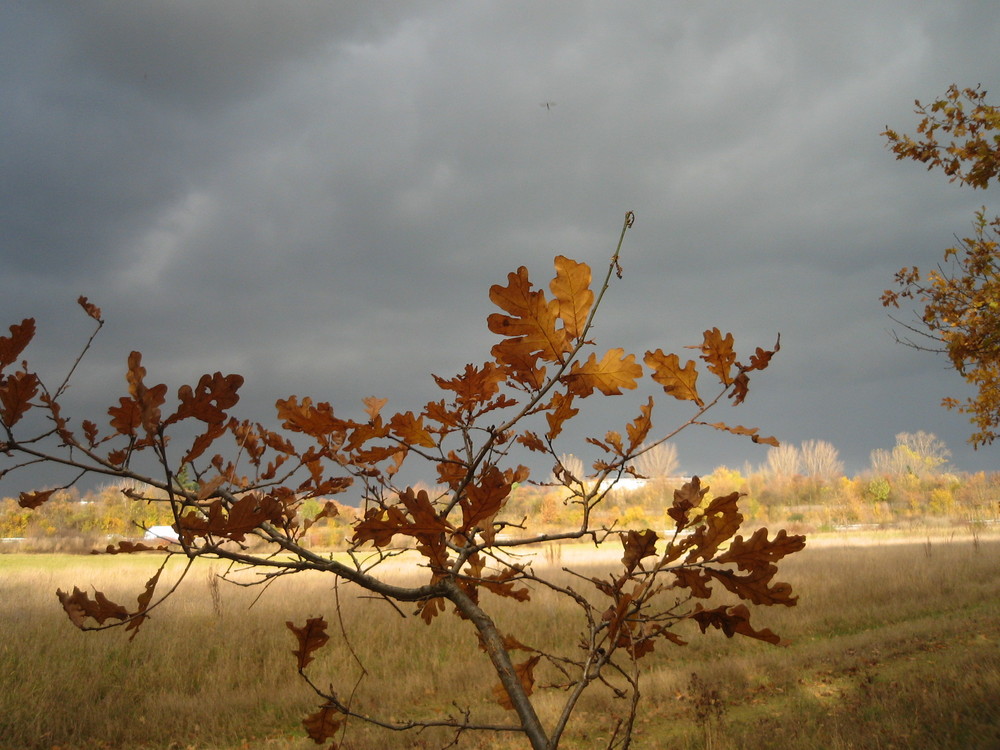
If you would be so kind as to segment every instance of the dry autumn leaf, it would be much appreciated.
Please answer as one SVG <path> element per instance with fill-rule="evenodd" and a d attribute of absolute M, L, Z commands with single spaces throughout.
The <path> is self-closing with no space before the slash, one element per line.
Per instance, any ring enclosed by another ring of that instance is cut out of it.
<path fill-rule="evenodd" d="M 717 327 L 704 331 L 704 339 L 700 349 L 702 353 L 702 357 L 708 364 L 708 370 L 717 376 L 724 387 L 732 384 L 731 369 L 736 360 L 736 355 L 734 349 L 734 339 L 731 333 L 723 335 Z"/>
<path fill-rule="evenodd" d="M 0 337 L 0 371 L 16 361 L 35 335 L 35 320 L 31 318 L 26 318 L 19 324 L 9 326 L 11 336 Z"/>
<path fill-rule="evenodd" d="M 774 436 L 763 436 L 759 434 L 758 428 L 748 428 L 741 425 L 730 426 L 722 422 L 715 422 L 708 425 L 718 430 L 729 432 L 733 434 L 747 436 L 755 443 L 771 445 L 775 447 L 779 447 L 779 442 Z"/>
<path fill-rule="evenodd" d="M 534 677 L 533 672 L 535 667 L 541 659 L 540 655 L 536 654 L 520 664 L 515 665 L 515 669 L 516 675 L 526 695 L 530 696 L 533 692 L 534 688 Z M 494 687 L 493 692 L 496 700 L 505 710 L 513 710 L 514 706 L 506 689 L 502 683 Z"/>
<path fill-rule="evenodd" d="M 429 448 L 434 448 L 436 443 L 428 430 L 424 427 L 423 416 L 416 417 L 411 410 L 404 413 L 393 415 L 389 422 L 389 426 L 393 434 L 397 436 L 404 444 Z"/>
<path fill-rule="evenodd" d="M 699 476 L 693 476 L 690 481 L 683 484 L 681 488 L 674 490 L 674 501 L 668 513 L 677 523 L 678 530 L 682 529 L 688 524 L 688 514 L 691 509 L 699 506 L 709 490 L 709 486 L 702 489 Z"/>
<path fill-rule="evenodd" d="M 119 435 L 134 435 L 141 422 L 141 413 L 138 404 L 130 397 L 120 397 L 118 406 L 110 406 L 107 412 L 111 416 L 110 425 Z"/>
<path fill-rule="evenodd" d="M 132 613 L 128 622 L 125 627 L 126 631 L 132 630 L 131 641 L 135 638 L 141 625 L 148 619 L 147 611 L 150 605 L 157 584 L 167 562 L 164 562 L 154 575 L 147 581 L 144 590 L 138 597 L 136 611 Z"/>
<path fill-rule="evenodd" d="M 57 589 L 57 596 L 69 618 L 79 628 L 83 630 L 86 626 L 86 618 L 93 618 L 99 625 L 103 625 L 108 619 L 126 620 L 129 614 L 126 608 L 109 600 L 102 592 L 95 592 L 93 600 L 76 586 L 71 594 Z"/>
<path fill-rule="evenodd" d="M 656 555 L 656 544 L 658 537 L 655 531 L 648 529 L 641 531 L 629 530 L 620 536 L 624 551 L 622 563 L 629 574 L 640 566 L 644 558 Z"/>
<path fill-rule="evenodd" d="M 724 496 L 716 497 L 705 509 L 701 520 L 694 532 L 694 541 L 688 561 L 700 558 L 706 560 L 711 559 L 722 545 L 731 538 L 742 525 L 744 518 L 738 510 L 738 503 L 741 493 L 734 492 Z"/>
<path fill-rule="evenodd" d="M 736 563 L 741 570 L 749 570 L 775 562 L 790 554 L 802 550 L 805 546 L 805 537 L 800 535 L 789 536 L 783 529 L 778 531 L 773 540 L 768 540 L 768 531 L 765 527 L 756 530 L 750 538 L 745 541 L 741 535 L 736 536 L 729 548 L 726 552 L 719 556 L 718 561 L 722 563 Z"/>
<path fill-rule="evenodd" d="M 50 490 L 27 492 L 23 492 L 19 493 L 18 503 L 20 507 L 31 509 L 36 508 L 48 501 L 57 490 L 51 488 Z"/>
<path fill-rule="evenodd" d="M 326 632 L 327 624 L 323 617 L 308 618 L 306 622 L 302 627 L 297 626 L 291 621 L 287 621 L 286 625 L 297 638 L 297 648 L 292 652 L 296 657 L 298 670 L 302 671 L 314 658 L 314 652 L 321 648 L 330 640 Z"/>
<path fill-rule="evenodd" d="M 153 435 L 158 429 L 161 422 L 161 414 L 160 407 L 164 404 L 168 386 L 162 383 L 148 388 L 143 381 L 147 372 L 141 364 L 141 353 L 135 350 L 129 355 L 126 376 L 131 397 L 138 408 L 140 423 L 148 434 Z"/>
<path fill-rule="evenodd" d="M 626 426 L 629 442 L 629 452 L 635 451 L 638 447 L 642 445 L 646 438 L 652 428 L 652 423 L 651 416 L 654 404 L 653 398 L 649 397 L 646 404 L 640 406 L 640 415 L 634 420 Z"/>
<path fill-rule="evenodd" d="M 758 631 L 752 628 L 749 622 L 749 611 L 745 605 L 739 605 L 727 608 L 723 606 L 709 610 L 702 609 L 699 605 L 690 617 L 697 622 L 703 633 L 710 627 L 718 628 L 728 637 L 738 634 L 776 644 L 780 643 L 781 638 L 768 629 Z"/>
<path fill-rule="evenodd" d="M 99 323 L 103 323 L 101 309 L 89 301 L 87 297 L 81 295 L 78 299 L 78 303 L 83 309 L 87 315 Z"/>
<path fill-rule="evenodd" d="M 20 371 L 8 376 L 0 378 L 0 422 L 9 429 L 19 422 L 22 417 L 32 406 L 32 399 L 38 394 L 39 384 L 37 376 L 33 373 Z"/>
<path fill-rule="evenodd" d="M 501 471 L 494 466 L 489 468 L 475 483 L 471 483 L 467 488 L 465 497 L 461 499 L 461 503 L 463 514 L 462 532 L 468 532 L 485 520 L 493 517 L 501 510 L 512 489 L 512 484 L 508 482 Z"/>
<path fill-rule="evenodd" d="M 119 554 L 129 554 L 141 552 L 160 552 L 166 550 L 166 545 L 160 545 L 152 547 L 140 542 L 121 541 L 116 545 L 107 545 L 103 554 L 108 554 L 112 555 Z M 91 554 L 99 554 L 96 550 Z"/>
<path fill-rule="evenodd" d="M 196 387 L 182 386 L 178 391 L 179 406 L 176 412 L 165 422 L 170 423 L 189 418 L 194 418 L 207 423 L 218 423 L 224 421 L 226 414 L 239 400 L 238 391 L 245 381 L 241 375 L 224 375 L 217 371 L 212 375 L 205 374 L 200 379 Z"/>
<path fill-rule="evenodd" d="M 315 743 L 320 744 L 335 736 L 343 722 L 343 714 L 332 704 L 326 704 L 316 712 L 303 719 L 303 725 L 308 735 Z"/>
<path fill-rule="evenodd" d="M 641 366 L 635 362 L 635 355 L 631 354 L 626 355 L 622 348 L 615 348 L 608 351 L 599 362 L 593 352 L 584 363 L 575 362 L 564 379 L 570 392 L 576 395 L 586 397 L 596 389 L 607 395 L 620 395 L 623 389 L 634 390 L 637 386 L 637 379 L 642 377 L 643 371 Z"/>
<path fill-rule="evenodd" d="M 550 406 L 550 410 L 546 412 L 546 418 L 549 428 L 545 438 L 550 441 L 555 439 L 562 432 L 563 424 L 577 415 L 580 411 L 573 406 L 573 395 L 556 392 L 553 396 Z M 543 444 L 542 451 L 546 453 L 547 449 Z"/>
<path fill-rule="evenodd" d="M 378 417 L 381 410 L 388 402 L 388 398 L 382 398 L 370 396 L 363 399 L 363 403 L 365 407 L 365 411 L 370 420 L 374 420 Z"/>
<path fill-rule="evenodd" d="M 583 332 L 594 301 L 594 295 L 590 288 L 591 278 L 591 270 L 589 266 L 559 255 L 555 259 L 556 276 L 550 283 L 550 289 L 557 302 L 557 315 L 562 322 L 567 336 L 573 340 L 579 339 Z"/>
<path fill-rule="evenodd" d="M 689 361 L 681 368 L 679 357 L 675 354 L 665 354 L 658 348 L 655 352 L 647 352 L 644 359 L 647 366 L 651 368 L 653 380 L 663 386 L 665 392 L 677 399 L 694 401 L 699 407 L 705 405 L 698 393 L 696 385 L 698 374 L 694 361 Z"/>
<path fill-rule="evenodd" d="M 277 415 L 282 422 L 283 428 L 295 432 L 305 433 L 315 438 L 320 438 L 338 434 L 342 435 L 347 427 L 345 422 L 335 417 L 331 405 L 326 402 L 320 402 L 314 406 L 311 397 L 305 397 L 300 401 L 295 395 L 285 399 L 276 401 Z"/>
<path fill-rule="evenodd" d="M 487 320 L 489 330 L 508 338 L 493 348 L 494 355 L 500 362 L 508 362 L 515 357 L 534 354 L 549 362 L 562 362 L 565 356 L 571 349 L 565 329 L 557 326 L 559 307 L 556 301 L 547 301 L 541 292 L 533 289 L 528 277 L 527 269 L 522 266 L 517 272 L 508 275 L 508 286 L 493 285 L 490 290 L 490 299 L 510 315 L 492 313 Z"/>

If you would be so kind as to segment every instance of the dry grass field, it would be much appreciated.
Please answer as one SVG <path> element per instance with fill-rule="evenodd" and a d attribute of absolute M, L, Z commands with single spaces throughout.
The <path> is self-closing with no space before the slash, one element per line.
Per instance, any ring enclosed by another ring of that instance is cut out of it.
<path fill-rule="evenodd" d="M 891 748 L 975 749 L 1000 747 L 1000 538 L 893 538 L 874 536 L 852 540 L 813 538 L 805 551 L 782 562 L 782 579 L 792 583 L 802 598 L 795 609 L 759 611 L 756 626 L 772 628 L 792 641 L 786 648 L 691 631 L 690 646 L 656 650 L 648 659 L 636 748 L 786 749 Z M 125 632 L 83 633 L 70 626 L 55 597 L 55 589 L 92 584 L 116 600 L 133 601 L 157 561 L 151 558 L 3 555 L 0 566 L 0 748 L 292 749 L 313 747 L 298 723 L 318 702 L 294 672 L 293 638 L 283 623 L 322 614 L 335 623 L 333 582 L 320 576 L 290 577 L 262 590 L 215 584 L 210 564 L 198 566 L 171 602 L 158 610 L 131 644 Z M 471 631 L 454 616 L 441 617 L 430 627 L 375 600 L 356 600 L 349 588 L 339 588 L 343 617 L 367 674 L 359 683 L 359 668 L 331 628 L 331 643 L 309 670 L 319 684 L 333 683 L 342 695 L 356 687 L 355 705 L 399 716 L 448 712 L 454 701 L 483 717 L 504 718 L 489 698 L 494 679 Z M 497 601 L 499 618 L 526 643 L 573 642 L 573 613 L 542 595 L 528 606 Z M 608 694 L 596 693 L 583 703 L 565 748 L 604 748 L 613 712 L 620 708 Z M 446 735 L 380 733 L 352 723 L 344 748 L 439 748 L 448 742 Z M 505 750 L 526 746 L 515 737 L 465 735 L 460 747 Z M 563 549 L 561 563 L 577 562 L 576 549 Z"/>

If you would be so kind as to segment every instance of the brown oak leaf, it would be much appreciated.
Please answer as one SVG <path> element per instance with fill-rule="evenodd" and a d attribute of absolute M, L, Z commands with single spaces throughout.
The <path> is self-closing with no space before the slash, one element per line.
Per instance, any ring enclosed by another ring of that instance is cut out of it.
<path fill-rule="evenodd" d="M 327 623 L 323 617 L 308 618 L 304 626 L 298 627 L 291 621 L 286 621 L 286 625 L 296 637 L 298 647 L 292 651 L 297 660 L 297 667 L 300 672 L 314 659 L 313 653 L 322 647 L 330 640 L 326 631 Z"/>
<path fill-rule="evenodd" d="M 20 324 L 11 325 L 9 329 L 12 335 L 0 337 L 0 371 L 16 361 L 35 335 L 35 319 L 26 317 Z"/>
<path fill-rule="evenodd" d="M 705 406 L 698 393 L 696 386 L 698 374 L 694 361 L 688 361 L 682 368 L 677 354 L 665 354 L 658 348 L 655 352 L 647 352 L 644 358 L 646 365 L 651 368 L 653 380 L 663 386 L 665 392 L 677 399 L 694 401 L 698 406 Z"/>
<path fill-rule="evenodd" d="M 550 283 L 550 289 L 557 302 L 557 313 L 562 322 L 567 335 L 572 339 L 578 339 L 583 333 L 585 325 L 594 301 L 594 295 L 590 288 L 591 278 L 591 268 L 587 265 L 559 255 L 555 259 L 556 276 Z"/>
<path fill-rule="evenodd" d="M 308 735 L 316 744 L 320 744 L 335 736 L 343 723 L 342 714 L 334 704 L 326 703 L 316 712 L 303 719 L 303 725 Z M 329 750 L 335 750 L 335 746 L 331 746 Z"/>
<path fill-rule="evenodd" d="M 593 352 L 584 363 L 574 362 L 569 373 L 562 378 L 570 392 L 580 396 L 588 396 L 596 389 L 605 395 L 621 395 L 623 388 L 630 390 L 637 388 L 637 379 L 642 377 L 643 371 L 641 366 L 636 362 L 634 353 L 626 355 L 623 348 L 613 348 L 608 351 L 599 362 Z"/>
<path fill-rule="evenodd" d="M 642 531 L 630 530 L 619 536 L 624 549 L 624 555 L 621 561 L 630 575 L 636 568 L 641 565 L 641 560 L 647 557 L 656 555 L 656 543 L 658 539 L 656 532 L 650 529 Z"/>
<path fill-rule="evenodd" d="M 698 605 L 690 617 L 696 621 L 703 633 L 707 632 L 708 627 L 713 627 L 721 630 L 728 637 L 738 634 L 776 644 L 782 643 L 780 637 L 768 629 L 757 631 L 749 623 L 750 616 L 749 609 L 743 604 L 730 607 L 721 606 L 715 609 L 707 610 Z"/>
<path fill-rule="evenodd" d="M 533 693 L 534 683 L 534 678 L 533 671 L 535 667 L 540 660 L 541 656 L 537 654 L 519 664 L 515 665 L 515 672 L 524 690 L 525 694 L 529 696 Z M 502 683 L 494 687 L 493 692 L 498 703 L 506 710 L 513 710 L 513 705 L 507 692 Z"/>
<path fill-rule="evenodd" d="M 101 624 L 110 619 L 125 620 L 130 615 L 125 607 L 110 601 L 102 592 L 95 592 L 94 599 L 90 599 L 87 593 L 74 586 L 72 594 L 57 590 L 57 596 L 67 614 L 74 625 L 81 629 L 85 629 L 85 621 L 89 617 Z"/>

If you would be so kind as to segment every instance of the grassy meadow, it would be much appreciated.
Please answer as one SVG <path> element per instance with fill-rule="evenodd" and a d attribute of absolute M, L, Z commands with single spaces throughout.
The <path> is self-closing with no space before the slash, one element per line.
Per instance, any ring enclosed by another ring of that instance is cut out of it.
<path fill-rule="evenodd" d="M 53 592 L 92 585 L 116 601 L 133 602 L 159 560 L 135 556 L 1 555 L 0 568 L 0 748 L 297 749 L 317 746 L 306 738 L 299 721 L 320 702 L 295 673 L 292 636 L 284 624 L 323 614 L 330 623 L 331 642 L 308 669 L 317 683 L 353 697 L 353 706 L 392 716 L 440 716 L 462 705 L 488 721 L 505 721 L 504 712 L 490 701 L 495 679 L 468 626 L 449 613 L 428 625 L 375 599 L 357 599 L 350 588 L 318 575 L 285 577 L 266 588 L 217 585 L 218 563 L 202 562 L 131 643 L 121 628 L 102 633 L 80 633 L 67 620 Z M 791 582 L 801 597 L 797 608 L 759 610 L 754 625 L 773 629 L 792 642 L 785 648 L 691 629 L 688 647 L 661 645 L 647 658 L 635 748 L 785 749 L 891 748 L 1000 749 L 1000 538 L 871 536 L 855 538 L 816 535 L 803 552 L 782 562 L 780 579 Z M 495 600 L 496 619 L 525 643 L 540 645 L 575 641 L 575 613 L 541 591 L 528 606 Z M 566 748 L 604 748 L 620 702 L 597 690 L 583 700 Z M 383 732 L 352 722 L 342 747 L 358 750 L 444 747 L 451 735 Z M 504 750 L 526 746 L 513 735 L 466 734 L 458 747 Z M 351 648 L 339 638 L 336 611 L 338 597 Z M 577 565 L 577 548 L 562 548 L 561 563 Z M 541 699 L 543 718 L 562 699 Z M 549 563 L 540 552 L 535 567 Z"/>

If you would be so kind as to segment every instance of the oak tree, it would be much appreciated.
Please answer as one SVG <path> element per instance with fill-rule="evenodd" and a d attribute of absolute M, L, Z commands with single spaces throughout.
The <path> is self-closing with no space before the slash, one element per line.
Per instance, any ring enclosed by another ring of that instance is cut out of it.
<path fill-rule="evenodd" d="M 725 399 L 739 405 L 747 397 L 751 375 L 767 368 L 779 345 L 738 356 L 731 335 L 707 329 L 693 359 L 652 349 L 641 356 L 595 343 L 593 320 L 613 279 L 623 274 L 618 252 L 634 218 L 630 211 L 602 281 L 594 288 L 590 266 L 558 255 L 548 288 L 536 287 L 523 266 L 488 290 L 497 309 L 486 324 L 499 337 L 486 360 L 449 377 L 433 376 L 441 396 L 415 408 L 391 412 L 386 398 L 366 397 L 362 417 L 343 417 L 330 403 L 293 395 L 276 401 L 278 430 L 235 416 L 242 376 L 215 372 L 173 391 L 147 373 L 139 351 L 127 356 L 124 392 L 101 419 L 72 421 L 60 406 L 69 378 L 53 389 L 21 358 L 36 332 L 31 318 L 14 325 L 0 341 L 0 454 L 9 458 L 4 473 L 42 461 L 75 468 L 78 478 L 93 473 L 128 481 L 131 501 L 159 503 L 169 509 L 178 541 L 153 544 L 123 540 L 105 550 L 107 554 L 152 554 L 188 560 L 218 559 L 260 572 L 260 581 L 303 571 L 322 572 L 377 599 L 415 607 L 414 620 L 433 629 L 439 618 L 457 616 L 467 624 L 497 676 L 482 692 L 510 713 L 501 723 L 478 715 L 475 702 L 429 716 L 391 717 L 349 699 L 351 685 L 325 687 L 335 675 L 314 674 L 317 652 L 349 637 L 337 624 L 335 597 L 326 613 L 287 623 L 297 670 L 317 694 L 317 709 L 302 722 L 311 739 L 338 748 L 352 723 L 363 720 L 394 731 L 446 726 L 455 744 L 473 730 L 520 732 L 534 750 L 557 748 L 585 692 L 604 689 L 625 700 L 609 727 L 609 747 L 628 747 L 639 706 L 641 665 L 651 651 L 684 644 L 683 625 L 779 644 L 779 635 L 751 624 L 751 606 L 795 606 L 791 585 L 775 580 L 780 559 L 803 548 L 805 538 L 762 529 L 741 533 L 740 492 L 716 496 L 695 477 L 674 492 L 666 531 L 597 526 L 591 518 L 620 477 L 638 474 L 637 462 L 683 429 L 699 425 L 774 446 L 778 442 L 755 429 L 706 418 Z M 179 583 L 161 584 L 162 566 L 128 604 L 82 587 L 56 592 L 70 621 L 84 631 L 123 626 L 134 637 Z M 502 598 L 530 608 L 535 593 L 546 589 L 571 602 L 579 615 L 573 647 L 560 654 L 499 627 L 490 612 Z M 531 519 L 509 519 L 503 511 L 517 484 L 530 481 L 530 471 L 514 456 L 531 453 L 555 464 L 550 476 L 564 486 L 576 523 L 559 533 L 533 533 Z M 607 575 L 572 570 L 572 586 L 524 554 L 541 544 L 567 539 L 619 550 L 620 560 Z M 338 495 L 359 504 L 346 558 L 309 548 L 307 530 L 336 511 Z M 572 421 L 590 402 L 641 389 L 636 411 L 613 429 L 580 439 Z M 691 408 L 679 426 L 654 431 L 654 394 L 658 392 Z M 577 476 L 560 457 L 576 441 L 597 455 L 585 476 Z M 539 715 L 536 698 L 542 690 L 562 697 L 556 713 Z M 436 486 L 402 483 L 403 467 L 421 468 Z M 21 492 L 21 506 L 39 508 L 55 490 Z M 30 412 L 44 414 L 47 426 L 31 432 L 24 417 Z M 78 302 L 101 330 L 102 312 L 83 297 Z M 403 560 L 419 579 L 405 584 L 394 573 Z"/>
<path fill-rule="evenodd" d="M 886 290 L 881 300 L 886 307 L 898 307 L 901 300 L 913 300 L 921 306 L 915 322 L 902 324 L 920 338 L 900 340 L 909 345 L 946 354 L 951 364 L 977 392 L 963 401 L 950 397 L 943 399 L 944 406 L 968 415 L 975 429 L 969 440 L 976 447 L 993 442 L 1000 434 L 1000 266 L 998 262 L 998 242 L 1000 238 L 1000 217 L 988 218 L 985 206 L 975 214 L 971 236 L 959 240 L 957 245 L 945 250 L 943 260 L 934 268 L 922 271 L 916 266 L 903 268 L 895 275 L 896 289 Z M 897 159 L 910 159 L 927 164 L 927 169 L 939 168 L 954 182 L 985 190 L 1000 173 L 1000 109 L 986 103 L 987 92 L 979 87 L 962 89 L 952 84 L 945 95 L 927 106 L 916 100 L 916 114 L 921 115 L 916 138 L 887 129 L 883 133 Z"/>

